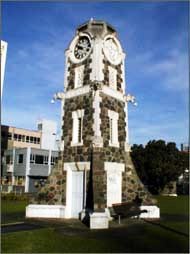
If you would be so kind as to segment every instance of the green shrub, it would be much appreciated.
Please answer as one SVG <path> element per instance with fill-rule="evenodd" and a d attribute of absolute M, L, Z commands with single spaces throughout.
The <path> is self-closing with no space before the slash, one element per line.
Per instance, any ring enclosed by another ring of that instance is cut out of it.
<path fill-rule="evenodd" d="M 4 200 L 11 201 L 9 200 L 22 201 L 28 201 L 29 199 L 29 195 L 25 194 L 18 195 L 14 195 L 16 194 L 12 192 L 8 193 L 1 194 L 1 199 Z"/>

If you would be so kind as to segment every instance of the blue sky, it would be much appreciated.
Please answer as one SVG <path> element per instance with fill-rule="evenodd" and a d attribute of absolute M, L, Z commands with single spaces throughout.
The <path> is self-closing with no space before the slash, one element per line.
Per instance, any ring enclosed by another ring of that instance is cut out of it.
<path fill-rule="evenodd" d="M 2 124 L 31 129 L 36 129 L 36 121 L 42 118 L 51 119 L 57 121 L 60 132 L 60 103 L 51 104 L 50 100 L 55 92 L 63 90 L 64 70 L 64 52 L 75 33 L 76 27 L 91 18 L 105 20 L 114 26 L 118 32 L 118 36 L 127 55 L 126 60 L 126 78 L 127 86 L 126 93 L 130 93 L 136 96 L 138 103 L 137 108 L 129 104 L 129 136 L 131 144 L 144 144 L 153 139 L 163 139 L 167 141 L 173 141 L 178 144 L 188 141 L 188 104 L 189 86 L 188 73 L 189 69 L 188 56 L 188 2 L 153 2 L 80 2 L 3 2 L 2 7 L 2 39 L 8 41 L 8 46 L 2 105 Z"/>

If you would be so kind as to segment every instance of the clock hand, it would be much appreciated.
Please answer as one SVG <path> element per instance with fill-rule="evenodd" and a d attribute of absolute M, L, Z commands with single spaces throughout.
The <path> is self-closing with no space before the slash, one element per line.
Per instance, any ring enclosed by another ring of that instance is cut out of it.
<path fill-rule="evenodd" d="M 83 49 L 83 47 L 82 46 L 78 44 L 78 49 Z"/>

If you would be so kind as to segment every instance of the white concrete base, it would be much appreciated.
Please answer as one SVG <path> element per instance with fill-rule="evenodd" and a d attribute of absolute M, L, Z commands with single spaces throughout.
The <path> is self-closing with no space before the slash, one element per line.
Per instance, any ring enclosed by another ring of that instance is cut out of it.
<path fill-rule="evenodd" d="M 108 208 L 105 208 L 105 213 L 107 216 L 109 221 L 112 221 L 113 220 L 113 216 L 112 218 L 110 212 Z"/>
<path fill-rule="evenodd" d="M 31 204 L 33 205 L 28 205 L 26 208 L 26 217 L 29 218 L 65 218 L 65 206 L 59 205 L 35 205 Z"/>
<path fill-rule="evenodd" d="M 172 196 L 170 197 L 174 196 L 172 197 L 177 197 L 178 195 L 174 193 L 172 194 L 162 194 L 162 196 Z"/>
<path fill-rule="evenodd" d="M 107 229 L 109 226 L 109 222 L 108 224 L 109 219 L 106 213 L 96 212 L 94 212 L 94 213 L 90 215 L 90 229 Z"/>
<path fill-rule="evenodd" d="M 148 218 L 153 219 L 160 218 L 160 208 L 159 208 L 156 206 L 142 206 L 141 205 L 140 210 L 147 210 L 147 212 L 143 213 L 140 214 L 139 218 Z"/>
<path fill-rule="evenodd" d="M 82 221 L 85 217 L 87 213 L 85 210 L 82 210 L 79 215 L 80 220 Z"/>

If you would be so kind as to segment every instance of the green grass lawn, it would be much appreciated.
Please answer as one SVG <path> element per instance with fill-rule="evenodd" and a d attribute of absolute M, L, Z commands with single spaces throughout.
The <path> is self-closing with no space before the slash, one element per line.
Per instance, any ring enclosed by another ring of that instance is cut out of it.
<path fill-rule="evenodd" d="M 87 228 L 78 221 L 46 222 L 43 221 L 35 222 L 45 226 L 44 228 L 35 230 L 2 234 L 2 253 L 64 253 L 73 252 L 90 253 L 94 252 L 98 253 L 102 252 L 106 253 L 131 252 L 129 253 L 140 252 L 146 252 L 185 253 L 189 253 L 188 222 L 188 197 L 182 196 L 180 197 L 158 197 L 158 201 L 161 211 L 161 217 L 159 221 L 152 222 L 154 224 L 141 220 L 127 219 L 122 221 L 122 225 L 118 225 L 116 221 L 110 224 L 111 227 L 107 230 L 91 230 Z M 3 200 L 2 205 L 2 214 L 6 213 L 14 215 L 14 213 L 23 215 L 19 218 L 17 217 L 18 221 L 22 221 L 24 212 L 24 202 L 20 202 L 18 206 L 15 203 L 19 201 L 11 201 L 7 206 Z"/>
<path fill-rule="evenodd" d="M 189 217 L 189 196 L 170 197 L 164 196 L 160 196 L 156 199 L 158 200 L 158 205 L 160 208 L 161 214 L 161 218 L 160 223 L 164 225 L 184 233 L 188 234 L 189 232 L 189 225 L 188 221 Z"/>
<path fill-rule="evenodd" d="M 25 220 L 25 208 L 27 205 L 27 201 L 21 201 L 13 200 L 9 201 L 5 200 L 1 200 L 1 224 L 12 223 Z"/>

